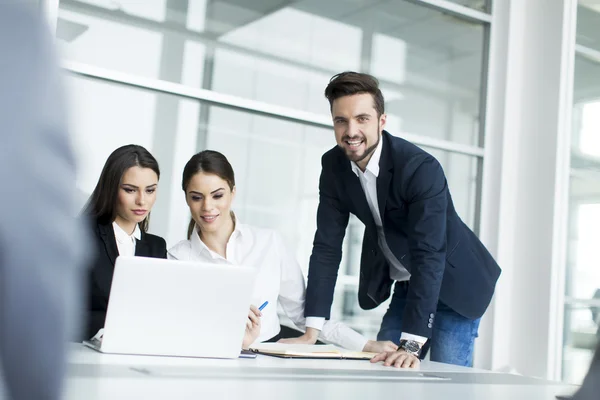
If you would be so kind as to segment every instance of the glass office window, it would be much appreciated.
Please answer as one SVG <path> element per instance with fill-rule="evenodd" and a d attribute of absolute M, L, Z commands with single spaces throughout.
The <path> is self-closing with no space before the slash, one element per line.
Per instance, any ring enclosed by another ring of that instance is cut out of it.
<path fill-rule="evenodd" d="M 578 45 L 595 50 L 600 51 L 600 37 L 599 33 L 600 21 L 600 3 L 596 0 L 579 0 L 579 4 L 577 12 L 577 17 L 576 40 Z"/>
<path fill-rule="evenodd" d="M 479 11 L 484 11 L 484 12 L 490 9 L 491 9 L 491 1 L 493 0 L 449 0 L 449 1 L 471 8 L 475 9 Z M 502 0 L 495 0 L 498 1 L 504 1 Z"/>
<path fill-rule="evenodd" d="M 140 1 L 134 0 L 125 0 L 117 2 L 106 0 L 60 0 L 56 33 L 62 54 L 65 59 L 140 76 L 176 82 L 191 86 L 202 86 L 206 46 L 197 32 L 191 32 L 192 40 L 185 34 L 187 9 L 178 9 L 184 2 L 165 0 Z M 201 0 L 193 1 L 194 10 L 205 2 Z"/>
<path fill-rule="evenodd" d="M 122 0 L 118 1 L 110 0 L 78 0 L 74 1 L 66 0 L 61 0 L 62 6 L 75 7 L 82 7 L 82 9 L 96 9 L 110 11 L 147 19 L 154 21 L 164 21 L 165 19 L 167 0 L 146 0 L 142 1 L 136 0 Z"/>
<path fill-rule="evenodd" d="M 79 193 L 79 204 L 83 206 L 96 185 L 104 164 L 110 153 L 119 147 L 128 144 L 139 144 L 148 149 L 158 160 L 161 171 L 157 200 L 151 215 L 150 232 L 165 237 L 169 246 L 184 238 L 189 217 L 181 187 L 181 176 L 184 165 L 195 152 L 197 140 L 199 104 L 195 101 L 111 83 L 70 75 L 67 80 L 71 105 L 70 109 L 71 127 L 75 153 L 78 168 L 76 185 Z"/>
<path fill-rule="evenodd" d="M 569 223 L 566 273 L 564 335 L 562 378 L 568 382 L 581 383 L 592 356 L 598 336 L 600 297 L 600 256 L 597 251 L 600 234 L 600 5 L 595 1 L 581 0 L 578 7 L 577 28 L 577 45 L 576 49 L 571 140 L 571 147 Z"/>
<path fill-rule="evenodd" d="M 592 358 L 598 336 L 600 300 L 600 257 L 597 252 L 598 242 L 600 235 L 600 174 L 596 171 L 586 177 L 586 172 L 574 171 L 571 178 L 569 227 L 567 272 L 566 279 L 566 294 L 567 304 L 565 309 L 563 363 L 563 379 L 569 382 L 580 383 Z"/>
<path fill-rule="evenodd" d="M 322 92 L 332 74 L 346 70 L 368 71 L 379 78 L 387 101 L 387 112 L 397 132 L 406 132 L 469 144 L 478 144 L 478 136 L 483 40 L 483 26 L 424 7 L 404 1 L 388 1 L 367 8 L 363 2 L 325 2 L 313 0 L 297 2 L 293 5 L 224 35 L 221 41 L 233 44 L 250 51 L 243 54 L 227 49 L 217 49 L 215 56 L 214 90 L 328 115 L 329 108 Z"/>
<path fill-rule="evenodd" d="M 137 0 L 124 0 L 118 9 L 113 2 L 97 0 L 61 0 L 57 32 L 67 59 L 152 78 L 166 80 L 311 112 L 327 115 L 329 108 L 322 92 L 331 76 L 346 69 L 370 72 L 380 78 L 388 104 L 388 112 L 397 132 L 407 132 L 460 143 L 479 145 L 479 119 L 484 40 L 483 25 L 403 0 L 393 0 L 372 5 L 367 1 L 336 1 L 302 0 L 275 9 L 269 1 L 237 2 L 190 2 L 186 9 L 175 8 L 177 2 L 156 0 L 141 7 Z"/>
<path fill-rule="evenodd" d="M 571 304 L 565 306 L 565 314 L 564 343 L 565 347 L 563 357 L 563 380 L 567 382 L 580 383 L 587 372 L 593 355 L 593 351 L 599 338 L 598 324 L 600 323 L 600 298 L 596 304 Z"/>
<path fill-rule="evenodd" d="M 567 296 L 577 299 L 587 299 L 600 298 L 600 257 L 597 253 L 598 239 L 600 235 L 600 197 L 592 198 L 587 196 L 583 198 L 578 198 L 577 187 L 583 179 L 579 178 L 574 178 L 572 193 L 572 212 L 571 216 L 575 221 L 574 230 L 571 234 L 570 244 L 573 255 L 572 264 L 569 272 L 570 278 L 567 283 L 566 292 Z M 596 184 L 596 196 L 600 195 L 598 191 L 600 184 Z"/>

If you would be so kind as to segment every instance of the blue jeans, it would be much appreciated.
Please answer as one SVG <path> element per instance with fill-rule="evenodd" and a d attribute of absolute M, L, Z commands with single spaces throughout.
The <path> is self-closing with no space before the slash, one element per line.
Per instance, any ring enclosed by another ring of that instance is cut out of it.
<path fill-rule="evenodd" d="M 431 338 L 429 342 L 430 360 L 445 363 L 471 367 L 473 356 L 474 341 L 478 334 L 480 319 L 472 320 L 462 316 L 444 304 L 440 302 L 438 304 Z M 398 345 L 402 331 L 402 318 L 405 306 L 408 287 L 408 282 L 396 282 L 391 302 L 387 311 L 383 318 L 380 330 L 377 336 L 377 340 L 390 340 Z"/>

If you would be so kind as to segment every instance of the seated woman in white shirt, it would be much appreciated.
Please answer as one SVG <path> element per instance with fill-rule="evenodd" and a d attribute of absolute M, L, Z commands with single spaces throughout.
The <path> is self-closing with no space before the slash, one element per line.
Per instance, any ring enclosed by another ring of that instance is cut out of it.
<path fill-rule="evenodd" d="M 286 250 L 282 238 L 276 231 L 242 224 L 230 210 L 235 194 L 235 182 L 233 169 L 224 155 L 215 151 L 205 150 L 193 156 L 184 167 L 182 187 L 192 216 L 188 231 L 188 240 L 181 241 L 168 251 L 168 258 L 179 260 L 193 260 L 221 264 L 237 264 L 257 269 L 252 305 L 243 345 L 244 349 L 254 342 L 274 341 L 278 339 L 281 327 L 277 311 L 278 302 L 296 327 L 307 331 L 303 336 L 319 339 L 352 350 L 378 352 L 396 350 L 396 345 L 389 341 L 383 342 L 371 341 L 339 322 L 328 320 L 320 331 L 312 327 L 304 317 L 305 281 L 299 265 L 293 256 Z M 266 302 L 270 303 L 260 312 L 255 306 Z"/>

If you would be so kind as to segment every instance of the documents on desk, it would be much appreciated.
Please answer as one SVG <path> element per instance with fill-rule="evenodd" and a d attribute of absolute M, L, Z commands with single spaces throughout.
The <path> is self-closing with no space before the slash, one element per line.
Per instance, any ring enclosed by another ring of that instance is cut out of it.
<path fill-rule="evenodd" d="M 261 343 L 250 347 L 251 350 L 260 354 L 286 358 L 306 358 L 329 359 L 342 359 L 365 360 L 370 360 L 378 353 L 350 351 L 342 349 L 332 345 L 317 345 L 295 344 L 273 343 Z"/>

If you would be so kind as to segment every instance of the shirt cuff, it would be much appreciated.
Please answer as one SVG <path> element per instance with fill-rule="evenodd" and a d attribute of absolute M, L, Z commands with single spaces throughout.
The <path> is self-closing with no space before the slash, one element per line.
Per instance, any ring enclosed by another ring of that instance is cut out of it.
<path fill-rule="evenodd" d="M 408 333 L 402 332 L 400 340 L 410 340 L 419 342 L 422 346 L 423 345 L 427 342 L 428 339 L 425 337 L 420 336 Z"/>
<path fill-rule="evenodd" d="M 308 328 L 313 328 L 322 331 L 325 322 L 325 318 L 321 317 L 306 317 L 305 323 L 305 327 Z"/>
<path fill-rule="evenodd" d="M 343 342 L 343 347 L 355 351 L 362 352 L 368 341 L 368 339 L 357 332 L 353 331 L 354 334 L 348 336 Z"/>
<path fill-rule="evenodd" d="M 363 351 L 368 341 L 364 336 L 342 323 L 334 320 L 328 320 L 324 325 L 319 337 L 324 342 L 333 344 L 343 348 L 355 351 Z"/>

